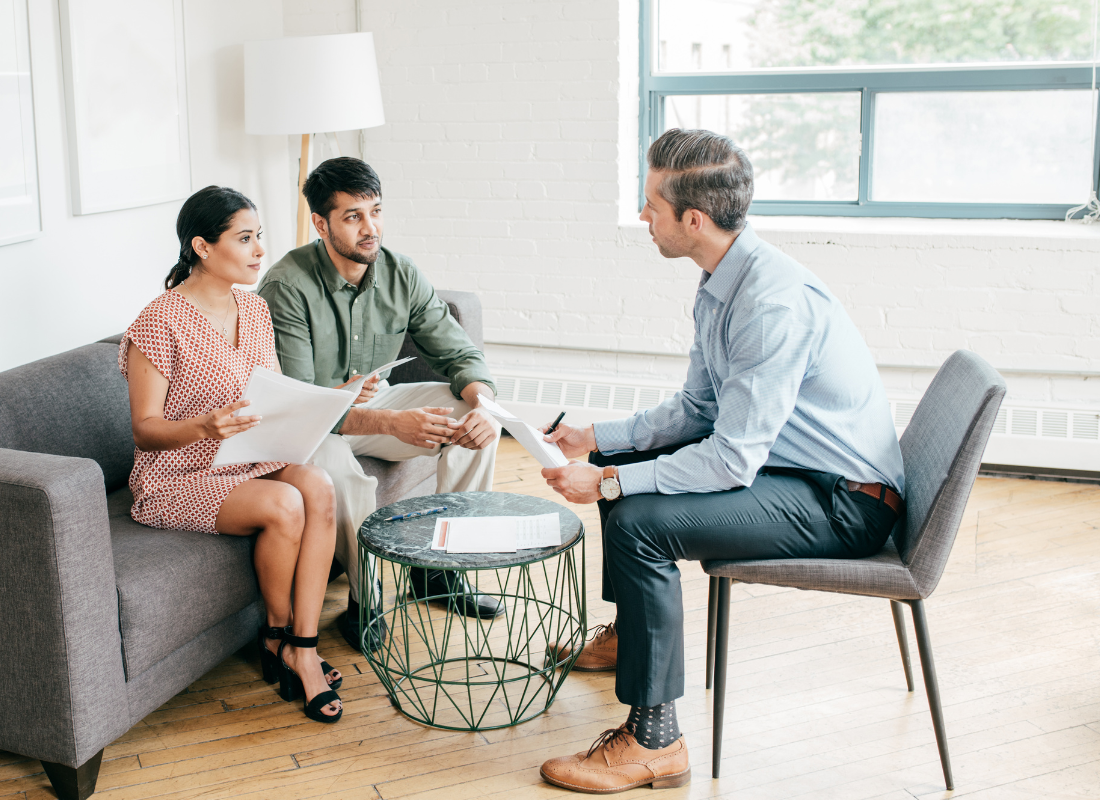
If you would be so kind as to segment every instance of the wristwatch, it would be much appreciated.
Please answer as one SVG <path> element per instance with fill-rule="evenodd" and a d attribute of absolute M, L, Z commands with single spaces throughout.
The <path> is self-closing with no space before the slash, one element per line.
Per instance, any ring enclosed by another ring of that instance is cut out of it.
<path fill-rule="evenodd" d="M 603 475 L 599 487 L 601 495 L 604 499 L 609 501 L 617 499 L 622 496 L 622 492 L 617 475 L 617 468 L 614 466 L 606 466 L 603 471 Z"/>

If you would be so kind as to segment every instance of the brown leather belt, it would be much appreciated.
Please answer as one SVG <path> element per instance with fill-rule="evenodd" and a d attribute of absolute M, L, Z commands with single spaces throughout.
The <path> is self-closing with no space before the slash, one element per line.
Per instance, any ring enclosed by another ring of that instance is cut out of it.
<path fill-rule="evenodd" d="M 903 501 L 897 493 L 890 488 L 879 483 L 858 483 L 851 481 L 847 481 L 847 487 L 850 492 L 858 491 L 876 499 L 880 499 L 898 515 L 900 516 L 904 507 Z"/>

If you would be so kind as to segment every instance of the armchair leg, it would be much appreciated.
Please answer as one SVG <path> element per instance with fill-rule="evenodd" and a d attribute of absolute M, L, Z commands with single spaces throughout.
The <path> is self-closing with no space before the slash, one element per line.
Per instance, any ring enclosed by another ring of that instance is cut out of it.
<path fill-rule="evenodd" d="M 99 773 L 103 755 L 103 749 L 81 766 L 74 768 L 52 762 L 42 762 L 45 771 L 57 795 L 60 800 L 86 800 L 94 793 Z"/>
<path fill-rule="evenodd" d="M 913 679 L 910 653 L 902 607 L 900 602 L 891 599 L 890 603 L 907 685 L 908 691 L 913 692 L 915 687 Z"/>
<path fill-rule="evenodd" d="M 727 663 L 728 659 L 729 621 L 731 579 L 723 577 L 711 580 L 717 580 L 716 617 L 716 629 L 714 663 L 714 680 L 712 734 L 712 778 L 718 778 L 720 774 L 722 740 L 723 736 Z"/>
<path fill-rule="evenodd" d="M 936 738 L 947 790 L 954 790 L 946 733 L 926 616 L 922 600 L 906 601 L 911 607 L 919 654 Z"/>
<path fill-rule="evenodd" d="M 716 618 L 718 605 L 718 594 L 717 589 L 719 578 L 711 576 L 709 580 L 707 640 L 705 689 L 712 689 L 714 671 Z"/>

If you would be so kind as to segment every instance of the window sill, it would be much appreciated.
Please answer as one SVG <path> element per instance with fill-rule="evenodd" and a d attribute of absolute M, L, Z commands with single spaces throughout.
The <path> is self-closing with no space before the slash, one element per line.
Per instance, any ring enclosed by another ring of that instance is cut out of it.
<path fill-rule="evenodd" d="M 818 234 L 831 237 L 866 236 L 959 238 L 1004 240 L 1011 239 L 1074 241 L 1084 244 L 1100 246 L 1100 222 L 1089 225 L 1050 220 L 969 220 L 949 219 L 800 216 L 770 216 L 750 215 L 749 220 L 756 231 L 762 234 L 785 234 L 808 235 L 816 240 Z M 638 232 L 648 241 L 647 225 L 639 221 L 620 222 L 620 229 L 631 234 Z"/>

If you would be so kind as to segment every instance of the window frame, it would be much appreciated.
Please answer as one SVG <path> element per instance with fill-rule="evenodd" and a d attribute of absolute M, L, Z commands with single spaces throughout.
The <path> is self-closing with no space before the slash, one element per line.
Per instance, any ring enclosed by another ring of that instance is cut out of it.
<path fill-rule="evenodd" d="M 1088 61 L 1049 65 L 1025 64 L 934 67 L 827 68 L 759 71 L 748 73 L 655 73 L 656 0 L 639 0 L 639 167 L 638 208 L 643 208 L 648 147 L 664 128 L 665 98 L 674 95 L 811 93 L 815 92 L 861 92 L 861 136 L 857 200 L 845 201 L 754 200 L 748 213 L 759 215 L 950 218 L 965 219 L 1064 219 L 1067 211 L 1078 204 L 1056 204 L 916 202 L 875 201 L 870 199 L 874 141 L 873 117 L 877 93 L 945 91 L 991 91 L 1071 89 L 1093 89 L 1095 65 Z M 1100 193 L 1100 134 L 1094 136 L 1092 190 Z M 1100 102 L 1094 103 L 1099 118 L 1093 123 L 1100 126 Z"/>

